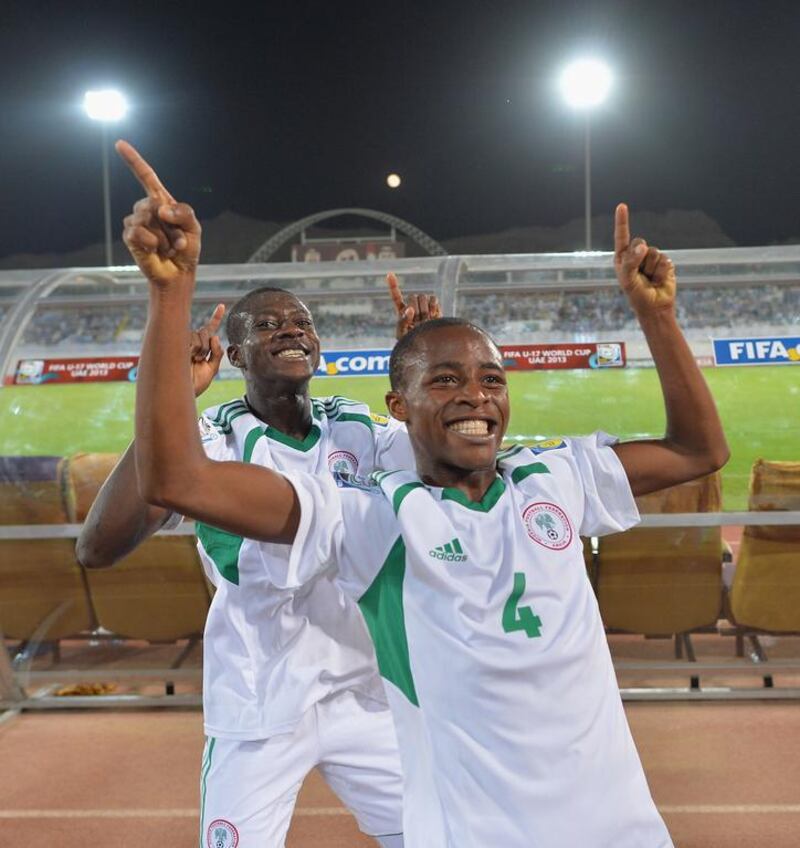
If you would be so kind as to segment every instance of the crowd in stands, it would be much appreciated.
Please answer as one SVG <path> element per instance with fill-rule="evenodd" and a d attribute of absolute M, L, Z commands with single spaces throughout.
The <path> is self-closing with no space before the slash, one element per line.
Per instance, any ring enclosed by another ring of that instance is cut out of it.
<path fill-rule="evenodd" d="M 502 341 L 522 340 L 521 333 L 546 334 L 550 341 L 557 335 L 567 340 L 580 334 L 617 332 L 636 329 L 636 322 L 623 294 L 616 289 L 576 292 L 541 292 L 502 294 L 464 294 L 459 301 L 459 314 L 480 324 Z M 689 287 L 681 289 L 678 301 L 678 317 L 686 330 L 707 328 L 710 332 L 756 325 L 800 325 L 800 286 L 769 286 Z M 40 308 L 26 328 L 22 343 L 26 348 L 89 345 L 123 347 L 133 353 L 139 346 L 146 319 L 145 305 L 116 306 Z M 327 347 L 391 344 L 394 334 L 394 316 L 387 299 L 375 299 L 371 312 L 347 315 L 326 311 L 324 302 L 313 305 L 319 335 Z M 193 322 L 198 326 L 210 315 L 212 304 L 199 303 L 193 310 Z"/>

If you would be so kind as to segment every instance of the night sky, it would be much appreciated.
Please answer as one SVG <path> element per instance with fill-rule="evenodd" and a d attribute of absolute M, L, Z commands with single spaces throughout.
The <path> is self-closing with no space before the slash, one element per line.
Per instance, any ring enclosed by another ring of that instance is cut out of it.
<path fill-rule="evenodd" d="M 800 236 L 800 3 L 776 0 L 580 2 L 433 0 L 426 2 L 226 2 L 198 12 L 191 3 L 51 3 L 6 1 L 0 16 L 0 160 L 4 209 L 0 231 L 0 254 L 69 250 L 102 239 L 99 128 L 83 115 L 80 105 L 84 90 L 112 84 L 126 91 L 134 109 L 114 133 L 129 139 L 150 159 L 175 195 L 193 204 L 202 219 L 226 210 L 283 223 L 323 209 L 352 205 L 383 209 L 408 219 L 439 239 L 529 224 L 555 226 L 583 215 L 582 120 L 562 103 L 555 84 L 564 62 L 586 52 L 605 58 L 616 72 L 611 100 L 593 116 L 594 210 L 603 211 L 622 198 L 641 210 L 703 209 L 739 244 L 763 244 Z M 121 164 L 113 162 L 114 227 L 139 194 Z M 384 177 L 393 170 L 404 178 L 399 191 L 387 189 Z"/>

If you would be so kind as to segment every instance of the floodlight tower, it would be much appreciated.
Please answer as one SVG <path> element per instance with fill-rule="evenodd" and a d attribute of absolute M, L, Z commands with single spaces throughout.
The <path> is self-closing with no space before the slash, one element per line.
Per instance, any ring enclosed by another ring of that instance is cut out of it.
<path fill-rule="evenodd" d="M 584 112 L 585 118 L 584 146 L 585 150 L 585 250 L 591 250 L 591 129 L 590 118 L 591 110 L 603 103 L 609 93 L 612 83 L 612 75 L 608 66 L 601 61 L 594 59 L 582 59 L 573 62 L 564 69 L 560 79 L 560 86 L 563 97 L 570 107 Z"/>
<path fill-rule="evenodd" d="M 101 129 L 103 191 L 105 239 L 105 261 L 107 266 L 113 265 L 111 229 L 110 192 L 108 140 L 108 124 L 122 120 L 127 115 L 128 107 L 126 99 L 120 92 L 112 89 L 86 91 L 83 102 L 83 108 L 90 119 L 100 122 Z"/>

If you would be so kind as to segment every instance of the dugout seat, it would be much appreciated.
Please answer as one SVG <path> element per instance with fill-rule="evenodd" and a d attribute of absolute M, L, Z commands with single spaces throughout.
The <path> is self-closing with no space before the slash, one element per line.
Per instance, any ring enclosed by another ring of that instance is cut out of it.
<path fill-rule="evenodd" d="M 111 568 L 85 570 L 99 625 L 122 637 L 158 642 L 171 642 L 185 638 L 197 638 L 202 634 L 210 601 L 210 595 L 196 549 L 194 536 L 155 536 Z M 86 453 L 71 456 L 65 461 L 64 472 L 71 498 L 68 504 L 70 520 L 76 523 L 83 522 L 100 487 L 118 460 L 118 454 Z"/>
<path fill-rule="evenodd" d="M 744 528 L 738 559 L 728 599 L 732 621 L 738 628 L 773 633 L 800 633 L 800 526 L 767 526 L 753 525 Z M 772 462 L 758 459 L 751 470 L 749 511 L 800 510 L 800 462 Z"/>
<path fill-rule="evenodd" d="M 600 538 L 596 568 L 596 584 L 601 615 L 607 629 L 651 636 L 665 636 L 683 634 L 716 624 L 721 612 L 723 546 L 720 527 L 672 527 L 668 528 L 638 528 Z M 712 512 L 721 509 L 721 476 L 718 472 L 700 479 L 643 496 L 636 500 L 641 514 L 665 513 Z"/>
<path fill-rule="evenodd" d="M 3 637 L 23 641 L 52 642 L 90 630 L 95 621 L 83 573 L 74 556 L 74 538 L 0 539 L 0 633 Z M 64 507 L 63 460 L 59 457 L 45 456 L 15 457 L 0 457 L 0 525 L 55 525 L 69 523 Z"/>

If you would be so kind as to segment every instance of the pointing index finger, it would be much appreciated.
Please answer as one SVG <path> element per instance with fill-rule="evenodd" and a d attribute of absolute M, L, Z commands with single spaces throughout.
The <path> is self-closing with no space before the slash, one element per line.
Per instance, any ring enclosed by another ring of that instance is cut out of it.
<path fill-rule="evenodd" d="M 225 312 L 225 304 L 220 303 L 215 308 L 206 326 L 210 334 L 215 334 L 218 330 Z"/>
<path fill-rule="evenodd" d="M 162 183 L 154 170 L 132 145 L 123 140 L 118 140 L 115 145 L 116 151 L 127 165 L 150 198 L 163 202 L 174 203 L 174 198 Z"/>
<path fill-rule="evenodd" d="M 615 226 L 614 235 L 615 253 L 618 258 L 628 247 L 630 243 L 629 211 L 626 204 L 621 203 L 616 207 L 615 214 Z"/>
<path fill-rule="evenodd" d="M 402 295 L 397 277 L 395 274 L 390 272 L 387 275 L 386 279 L 393 302 L 399 315 L 403 314 L 406 308 L 406 305 Z"/>

